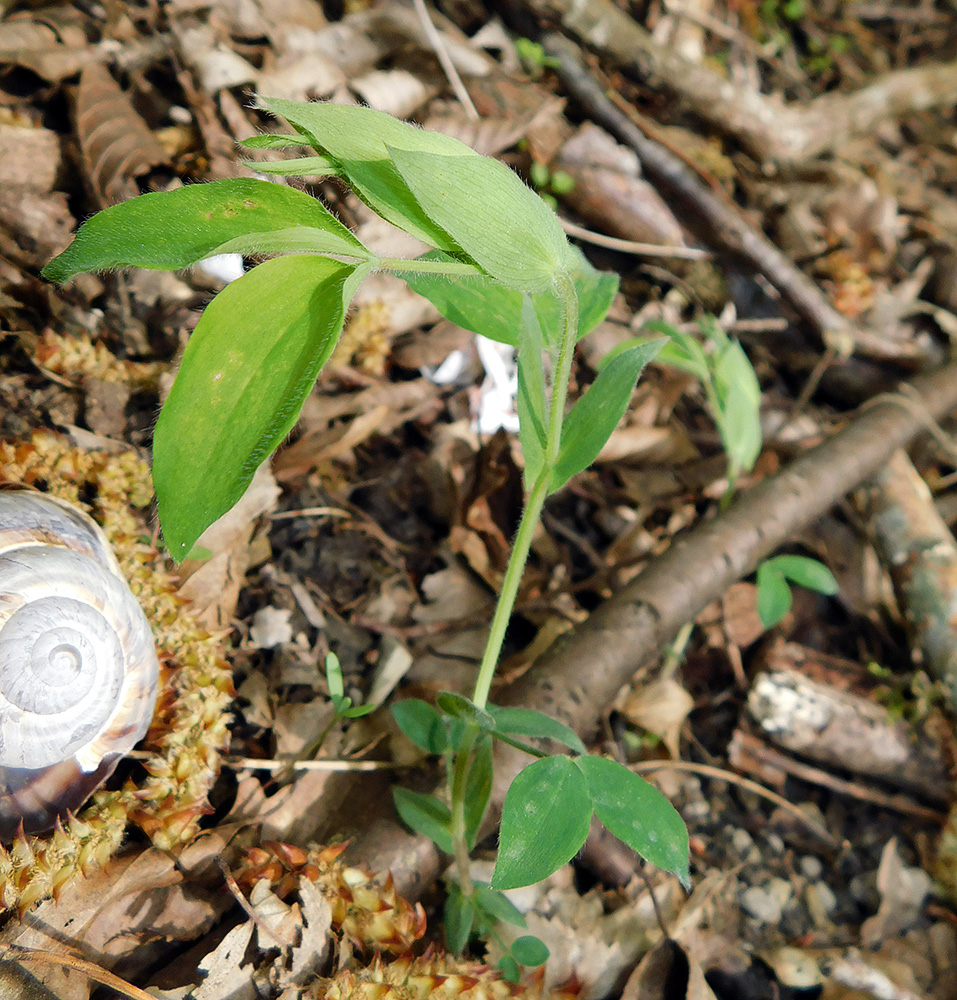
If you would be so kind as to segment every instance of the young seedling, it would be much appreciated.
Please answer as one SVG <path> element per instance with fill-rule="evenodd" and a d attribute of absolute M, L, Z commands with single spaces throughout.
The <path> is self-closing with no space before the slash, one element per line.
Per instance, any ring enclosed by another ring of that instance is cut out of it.
<path fill-rule="evenodd" d="M 758 567 L 756 575 L 758 612 L 765 629 L 770 629 L 781 621 L 790 610 L 792 599 L 790 584 L 795 584 L 830 597 L 838 592 L 838 584 L 830 570 L 818 560 L 800 555 L 780 555 L 764 561 Z"/>
<path fill-rule="evenodd" d="M 589 755 L 577 734 L 539 712 L 490 706 L 489 691 L 544 500 L 592 462 L 625 412 L 636 381 L 662 342 L 636 344 L 614 356 L 566 415 L 566 400 L 575 344 L 602 320 L 618 287 L 615 277 L 597 272 L 568 242 L 552 210 L 508 168 L 449 137 L 415 128 L 369 108 L 265 100 L 263 107 L 289 121 L 295 133 L 255 137 L 244 144 L 253 148 L 310 147 L 305 157 L 253 167 L 263 173 L 336 177 L 382 217 L 433 248 L 416 259 L 383 258 L 373 253 L 311 196 L 291 188 L 255 179 L 218 181 L 140 197 L 104 210 L 82 226 L 72 244 L 43 270 L 46 277 L 63 282 L 77 273 L 132 265 L 175 270 L 222 252 L 269 257 L 215 297 L 198 322 L 155 430 L 153 474 L 164 538 L 174 560 L 185 558 L 204 528 L 238 501 L 255 471 L 293 428 L 303 401 L 340 335 L 346 311 L 359 282 L 374 270 L 396 273 L 457 324 L 518 348 L 520 438 L 528 493 L 471 698 L 447 692 L 438 696 L 437 707 L 414 701 L 396 705 L 397 722 L 418 745 L 445 758 L 450 787 L 446 801 L 398 789 L 395 802 L 403 819 L 455 857 L 459 883 L 449 897 L 447 931 L 454 949 L 513 909 L 497 891 L 539 881 L 570 860 L 583 845 L 593 815 L 648 860 L 688 881 L 688 837 L 678 813 L 657 790 L 617 762 Z M 504 801 L 498 856 L 490 887 L 472 882 L 468 865 L 492 786 L 492 745 L 495 739 L 520 748 L 536 759 L 517 776 Z M 328 660 L 326 673 L 337 714 L 351 718 L 336 661 Z M 546 755 L 532 740 L 555 739 L 573 755 Z M 536 957 L 534 945 L 509 951 L 513 964 Z"/>
<path fill-rule="evenodd" d="M 656 362 L 674 367 L 699 379 L 704 389 L 707 403 L 720 436 L 727 458 L 727 485 L 721 506 L 726 506 L 733 496 L 740 475 L 752 469 L 762 447 L 762 432 L 760 420 L 761 391 L 754 369 L 740 344 L 728 337 L 712 316 L 706 316 L 699 322 L 703 342 L 665 322 L 649 321 L 643 329 L 666 336 L 668 340 L 656 358 Z"/>

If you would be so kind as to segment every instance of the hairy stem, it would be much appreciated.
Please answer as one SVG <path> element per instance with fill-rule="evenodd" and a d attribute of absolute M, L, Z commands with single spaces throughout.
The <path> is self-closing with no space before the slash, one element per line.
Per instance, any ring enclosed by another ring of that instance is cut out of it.
<path fill-rule="evenodd" d="M 486 706 L 492 681 L 533 538 L 549 488 L 552 472 L 559 456 L 564 410 L 578 328 L 578 306 L 577 295 L 571 277 L 562 271 L 556 278 L 556 287 L 563 304 L 563 326 L 553 383 L 542 468 L 533 485 L 524 509 L 513 544 L 475 686 L 473 701 L 480 709 Z"/>

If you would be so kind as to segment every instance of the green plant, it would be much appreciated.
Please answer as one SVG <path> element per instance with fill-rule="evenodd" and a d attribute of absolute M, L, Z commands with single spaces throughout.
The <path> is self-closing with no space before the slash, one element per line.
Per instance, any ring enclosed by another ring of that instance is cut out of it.
<path fill-rule="evenodd" d="M 756 574 L 757 594 L 757 607 L 763 626 L 768 629 L 779 623 L 790 609 L 792 601 L 790 584 L 796 584 L 825 595 L 835 595 L 838 590 L 838 584 L 830 570 L 818 560 L 798 555 L 782 555 L 765 560 L 758 566 Z"/>
<path fill-rule="evenodd" d="M 310 156 L 255 166 L 262 172 L 335 176 L 381 216 L 434 248 L 416 260 L 379 258 L 306 193 L 260 180 L 219 181 L 141 197 L 105 210 L 82 225 L 73 243 L 44 269 L 45 276 L 60 282 L 79 272 L 131 265 L 174 270 L 224 251 L 271 257 L 225 288 L 202 313 L 158 422 L 154 437 L 153 472 L 164 539 L 176 561 L 186 556 L 204 528 L 239 499 L 257 467 L 292 429 L 305 397 L 335 345 L 358 282 L 375 269 L 397 273 L 455 323 L 518 347 L 520 434 L 528 493 L 471 699 L 450 692 L 439 695 L 436 707 L 408 700 L 394 709 L 401 728 L 422 747 L 447 759 L 449 802 L 399 788 L 395 801 L 403 819 L 457 859 L 458 885 L 449 897 L 446 925 L 451 947 L 462 947 L 472 933 L 513 910 L 497 890 L 538 882 L 572 858 L 583 844 L 593 814 L 641 855 L 688 881 L 688 837 L 680 817 L 660 792 L 616 762 L 588 755 L 577 734 L 539 712 L 488 705 L 490 687 L 543 501 L 592 462 L 626 410 L 635 382 L 662 343 L 640 343 L 616 354 L 566 416 L 566 399 L 575 344 L 603 319 L 617 288 L 616 278 L 598 272 L 568 243 L 552 211 L 505 166 L 446 136 L 419 130 L 368 108 L 269 100 L 263 106 L 288 120 L 296 134 L 259 136 L 244 143 L 251 147 L 311 146 Z M 495 739 L 520 748 L 535 758 L 515 779 L 504 801 L 498 857 L 490 887 L 471 882 L 468 861 L 489 799 Z M 337 714 L 354 715 L 331 659 L 326 665 Z M 555 739 L 575 756 L 548 755 L 528 740 Z"/>
<path fill-rule="evenodd" d="M 731 500 L 740 474 L 752 469 L 762 447 L 762 432 L 760 420 L 761 391 L 754 369 L 740 344 L 728 337 L 712 316 L 706 316 L 699 321 L 703 342 L 663 321 L 651 320 L 642 329 L 665 335 L 668 339 L 656 357 L 657 363 L 669 365 L 694 376 L 700 380 L 727 457 L 727 486 L 722 503 L 723 507 Z M 626 349 L 633 343 L 646 342 L 639 339 L 620 346 L 617 350 Z"/>
<path fill-rule="evenodd" d="M 532 160 L 529 169 L 529 179 L 534 187 L 549 206 L 554 209 L 557 205 L 557 199 L 570 193 L 575 188 L 575 179 L 565 171 L 560 169 L 551 172 L 547 165 L 537 160 Z"/>

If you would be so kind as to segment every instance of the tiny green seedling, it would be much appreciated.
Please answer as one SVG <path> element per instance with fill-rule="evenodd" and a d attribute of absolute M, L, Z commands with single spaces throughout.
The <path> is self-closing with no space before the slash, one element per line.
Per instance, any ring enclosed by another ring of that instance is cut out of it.
<path fill-rule="evenodd" d="M 764 561 L 758 567 L 756 575 L 758 613 L 766 630 L 781 622 L 790 609 L 792 600 L 790 584 L 795 584 L 830 597 L 838 592 L 838 584 L 830 570 L 818 560 L 798 555 L 780 555 Z"/>
<path fill-rule="evenodd" d="M 752 469 L 762 447 L 762 432 L 760 420 L 761 390 L 751 362 L 738 342 L 728 337 L 712 316 L 706 316 L 700 322 L 702 341 L 664 322 L 654 320 L 646 323 L 643 329 L 667 336 L 668 340 L 656 358 L 657 363 L 669 365 L 700 379 L 704 389 L 707 402 L 727 456 L 727 486 L 722 503 L 726 505 L 733 495 L 740 475 Z"/>
<path fill-rule="evenodd" d="M 361 705 L 354 705 L 351 698 L 345 695 L 343 675 L 340 662 L 336 654 L 329 652 L 325 659 L 325 671 L 329 692 L 335 715 L 335 722 L 344 719 L 355 719 L 366 715 L 375 710 L 376 706 L 371 704 Z"/>
<path fill-rule="evenodd" d="M 397 788 L 394 801 L 403 820 L 455 857 L 458 883 L 449 896 L 446 924 L 450 947 L 457 949 L 514 910 L 499 891 L 540 881 L 573 858 L 584 843 L 593 816 L 649 861 L 688 882 L 688 835 L 681 818 L 662 794 L 618 762 L 588 755 L 577 734 L 539 712 L 489 705 L 490 687 L 544 500 L 594 460 L 623 415 L 643 367 L 662 349 L 663 341 L 634 344 L 616 354 L 566 414 L 566 402 L 575 344 L 603 319 L 617 290 L 617 278 L 597 271 L 569 244 L 552 210 L 506 166 L 445 135 L 418 129 L 369 108 L 264 99 L 263 108 L 288 120 L 294 133 L 254 137 L 243 145 L 253 148 L 307 147 L 308 156 L 252 167 L 263 173 L 335 177 L 384 219 L 425 242 L 432 249 L 416 259 L 383 258 L 365 246 L 316 200 L 290 187 L 253 179 L 217 181 L 144 196 L 110 207 L 83 224 L 72 244 L 43 270 L 46 277 L 63 282 L 78 273 L 133 265 L 168 270 L 187 267 L 213 254 L 233 252 L 269 258 L 226 287 L 207 307 L 197 324 L 156 427 L 153 445 L 153 476 L 164 539 L 174 560 L 182 560 L 205 528 L 238 501 L 258 467 L 290 432 L 322 366 L 330 358 L 358 283 L 375 270 L 398 274 L 451 321 L 518 348 L 518 406 L 527 496 L 471 698 L 445 692 L 434 706 L 409 700 L 394 707 L 399 726 L 419 747 L 446 758 L 448 800 Z M 520 748 L 534 759 L 514 780 L 504 800 L 498 857 L 489 886 L 472 882 L 468 867 L 491 793 L 493 741 Z M 338 659 L 330 655 L 325 668 L 336 718 L 354 718 L 368 710 L 346 698 Z M 507 972 L 536 961 L 542 950 L 527 942 L 506 952 Z M 534 741 L 557 740 L 571 755 L 547 755 Z"/>

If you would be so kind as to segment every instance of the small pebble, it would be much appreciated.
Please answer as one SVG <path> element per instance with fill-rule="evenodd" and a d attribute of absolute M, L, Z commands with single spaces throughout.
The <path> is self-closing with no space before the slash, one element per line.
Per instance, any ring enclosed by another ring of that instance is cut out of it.
<path fill-rule="evenodd" d="M 793 888 L 790 882 L 775 876 L 762 886 L 751 886 L 742 894 L 741 903 L 743 909 L 762 924 L 774 925 L 779 923 L 785 906 L 793 895 Z"/>
<path fill-rule="evenodd" d="M 783 854 L 785 847 L 784 841 L 781 836 L 775 833 L 768 833 L 766 840 L 767 846 L 770 851 L 775 854 Z"/>
<path fill-rule="evenodd" d="M 823 872 L 823 865 L 819 858 L 812 855 L 801 856 L 799 864 L 800 870 L 803 875 L 810 880 L 814 881 L 820 878 Z"/>
<path fill-rule="evenodd" d="M 754 841 L 748 832 L 741 828 L 736 828 L 733 833 L 732 838 L 731 845 L 736 854 L 742 858 L 746 858 L 754 846 Z"/>
<path fill-rule="evenodd" d="M 831 929 L 832 923 L 828 916 L 837 909 L 837 899 L 830 887 L 825 882 L 813 882 L 807 886 L 804 897 L 807 908 L 815 927 L 821 930 Z"/>
<path fill-rule="evenodd" d="M 682 814 L 686 820 L 703 820 L 710 814 L 712 807 L 706 800 L 691 802 L 681 808 Z"/>

